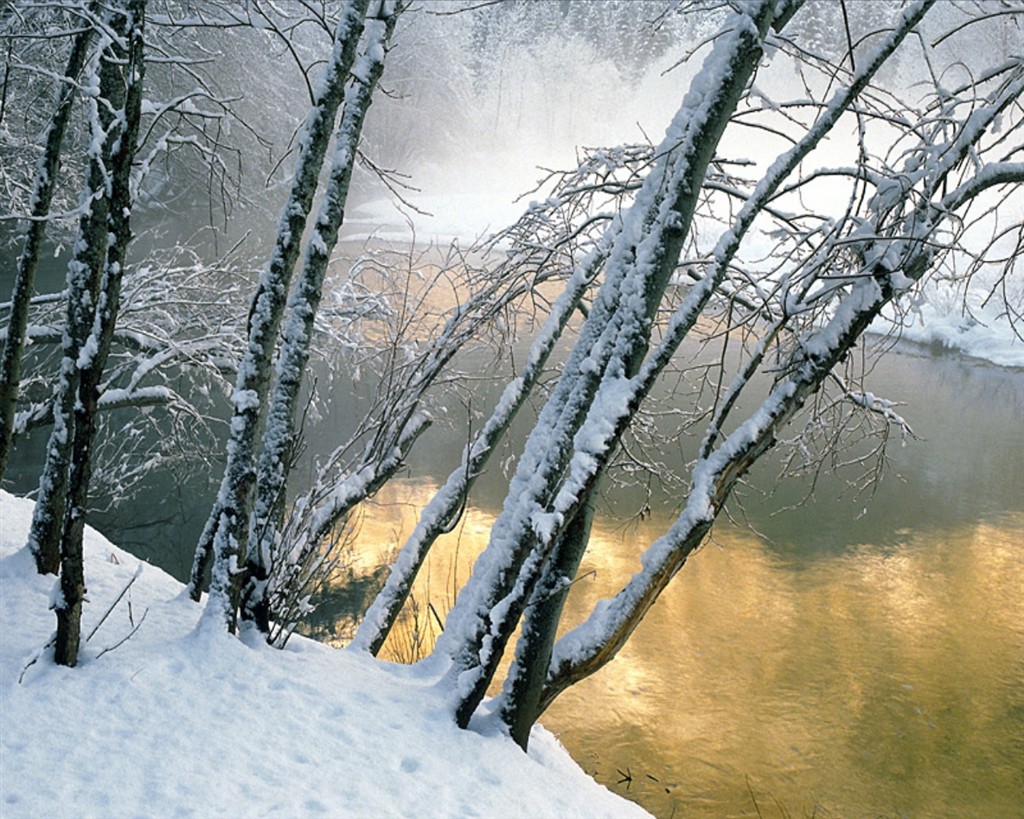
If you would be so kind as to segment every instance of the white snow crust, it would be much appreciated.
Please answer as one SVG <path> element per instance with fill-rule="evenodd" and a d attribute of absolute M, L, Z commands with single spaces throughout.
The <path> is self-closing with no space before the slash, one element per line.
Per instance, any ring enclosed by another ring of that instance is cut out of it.
<path fill-rule="evenodd" d="M 77 669 L 58 668 L 44 649 L 55 624 L 49 607 L 54 578 L 38 576 L 24 544 L 34 504 L 0 491 L 0 814 L 4 817 L 246 816 L 307 817 L 627 817 L 647 814 L 593 782 L 544 729 L 535 729 L 527 756 L 505 736 L 456 729 L 434 682 L 421 668 L 387 665 L 358 652 L 338 650 L 295 636 L 282 652 L 211 630 L 195 630 L 201 607 L 187 598 L 181 585 L 157 568 L 143 564 L 141 573 L 85 647 Z M 83 635 L 87 635 L 139 570 L 141 562 L 87 528 L 85 544 L 87 591 Z M 132 631 L 139 628 L 125 643 L 104 653 Z"/>

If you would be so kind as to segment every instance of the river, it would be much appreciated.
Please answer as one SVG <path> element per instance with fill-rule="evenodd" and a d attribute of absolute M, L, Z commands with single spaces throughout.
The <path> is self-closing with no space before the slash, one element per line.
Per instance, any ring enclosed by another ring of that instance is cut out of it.
<path fill-rule="evenodd" d="M 750 527 L 725 522 L 681 571 L 619 656 L 598 674 L 565 693 L 542 719 L 587 771 L 612 789 L 639 802 L 658 816 L 798 816 L 1019 817 L 1024 811 L 1024 374 L 910 348 L 884 356 L 870 380 L 875 392 L 908 403 L 902 410 L 919 438 L 891 449 L 890 468 L 873 497 L 857 497 L 837 480 L 820 481 L 814 499 L 781 514 L 776 509 L 800 501 L 807 486 L 784 485 L 768 499 L 749 491 L 743 503 Z M 637 567 L 637 554 L 670 524 L 674 510 L 666 503 L 641 521 L 599 517 L 591 550 L 569 602 L 568 621 L 579 622 L 599 599 L 615 592 Z M 428 599 L 442 618 L 453 597 L 454 579 L 464 578 L 498 511 L 498 495 L 492 505 L 475 506 L 426 569 L 419 591 L 421 631 L 431 624 Z M 362 540 L 370 555 L 397 544 L 440 477 L 396 482 L 386 491 Z M 751 480 L 770 489 L 772 470 L 765 466 Z M 409 632 L 398 639 L 397 655 L 409 656 Z"/>

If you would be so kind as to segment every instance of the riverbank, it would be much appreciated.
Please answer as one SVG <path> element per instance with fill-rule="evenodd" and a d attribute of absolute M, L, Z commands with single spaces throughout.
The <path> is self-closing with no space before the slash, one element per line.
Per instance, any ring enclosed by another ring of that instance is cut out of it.
<path fill-rule="evenodd" d="M 538 730 L 527 757 L 506 737 L 458 730 L 450 721 L 436 692 L 413 669 L 383 664 L 295 636 L 284 651 L 246 646 L 228 635 L 198 636 L 194 631 L 200 608 L 182 594 L 182 586 L 156 567 L 144 564 L 89 529 L 85 541 L 88 594 L 83 633 L 94 631 L 77 669 L 59 668 L 38 655 L 53 629 L 53 616 L 47 609 L 54 578 L 38 576 L 23 545 L 33 503 L 0 491 L 0 714 L 0 813 L 7 819 L 35 816 L 486 816 L 619 817 L 647 815 L 639 807 L 610 793 L 583 773 L 548 731 Z M 131 582 L 130 588 L 105 618 L 104 613 Z"/>
<path fill-rule="evenodd" d="M 1007 305 L 1024 305 L 1024 282 L 1019 275 L 1007 274 L 994 262 L 990 269 L 968 280 L 958 282 L 932 275 L 914 299 L 904 299 L 898 310 L 892 307 L 872 324 L 870 335 L 887 337 L 897 333 L 902 340 L 936 353 L 951 353 L 1013 369 L 1024 369 L 1024 329 L 1019 310 L 1007 310 Z M 464 247 L 514 222 L 525 208 L 530 197 L 520 198 L 521 191 L 529 190 L 533 177 L 523 175 L 497 183 L 489 174 L 475 174 L 449 188 L 459 190 L 458 194 L 433 189 L 428 178 L 415 198 L 421 213 L 408 212 L 390 199 L 378 199 L 355 206 L 346 223 L 346 241 L 353 242 L 381 241 L 404 245 L 432 243 L 442 247 L 453 241 Z M 767 251 L 771 244 L 770 237 L 754 235 L 749 240 Z M 1009 255 L 1013 248 L 1005 243 L 1001 250 Z"/>

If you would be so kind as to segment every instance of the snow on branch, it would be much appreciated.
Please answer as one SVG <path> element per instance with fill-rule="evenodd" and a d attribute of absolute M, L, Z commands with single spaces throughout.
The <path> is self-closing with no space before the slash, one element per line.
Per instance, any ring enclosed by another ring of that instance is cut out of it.
<path fill-rule="evenodd" d="M 919 280 L 935 262 L 936 250 L 929 240 L 945 219 L 956 218 L 947 208 L 940 181 L 968 155 L 977 149 L 990 123 L 1024 91 L 1024 73 L 993 96 L 981 115 L 964 121 L 951 143 L 936 151 L 922 192 L 931 198 L 905 218 L 895 223 L 876 213 L 868 234 L 896 251 L 880 256 L 867 252 L 862 255 L 862 272 L 844 287 L 831 291 L 837 304 L 821 326 L 808 332 L 791 350 L 789 362 L 779 368 L 775 383 L 757 410 L 730 432 L 712 452 L 707 448 L 691 469 L 692 483 L 684 511 L 670 529 L 643 554 L 640 570 L 616 596 L 599 604 L 586 622 L 566 635 L 556 644 L 542 701 L 544 708 L 567 686 L 596 670 L 614 656 L 654 600 L 701 542 L 734 486 L 763 452 L 774 446 L 778 431 L 798 412 L 809 396 L 815 393 L 888 302 L 905 292 L 906 282 Z M 893 411 L 893 405 L 866 392 L 847 390 L 850 400 L 910 432 L 905 420 Z M 977 173 L 981 180 L 964 188 L 980 194 L 989 175 L 981 168 Z M 826 272 L 834 259 L 820 255 L 816 263 L 819 272 Z"/>
<path fill-rule="evenodd" d="M 457 723 L 465 726 L 482 697 L 500 657 L 561 531 L 571 520 L 567 510 L 584 501 L 594 484 L 576 475 L 597 474 L 593 449 L 604 451 L 620 418 L 628 414 L 623 389 L 650 335 L 650 321 L 671 277 L 692 218 L 704 173 L 731 113 L 760 57 L 760 43 L 773 11 L 770 3 L 755 3 L 732 17 L 684 99 L 657 154 L 658 160 L 646 177 L 630 211 L 624 216 L 605 268 L 605 278 L 562 375 L 527 442 L 504 505 L 487 546 L 449 617 L 437 650 L 450 653 L 453 663 L 447 677 L 454 693 Z M 586 425 L 589 407 L 602 405 L 610 415 Z M 616 398 L 594 402 L 601 388 Z M 585 448 L 574 450 L 574 440 Z"/>

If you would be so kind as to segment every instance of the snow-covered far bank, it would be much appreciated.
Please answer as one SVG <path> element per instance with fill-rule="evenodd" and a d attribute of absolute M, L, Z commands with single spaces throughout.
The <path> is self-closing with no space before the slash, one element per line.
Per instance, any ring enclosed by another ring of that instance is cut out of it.
<path fill-rule="evenodd" d="M 1024 263 L 997 288 L 995 282 L 985 282 L 981 276 L 971 281 L 965 297 L 962 284 L 945 281 L 926 281 L 921 293 L 910 307 L 901 303 L 902 317 L 882 316 L 871 326 L 871 333 L 888 335 L 897 330 L 901 338 L 906 341 L 983 360 L 1002 367 L 1024 368 L 1024 341 L 1018 334 L 1024 333 L 1024 268 Z M 423 191 L 414 200 L 425 213 L 402 211 L 392 200 L 380 199 L 357 207 L 349 219 L 347 240 L 360 241 L 372 238 L 386 241 L 445 244 L 455 241 L 466 246 L 511 224 L 527 207 L 529 197 L 518 199 L 514 191 L 525 187 L 522 175 L 516 179 L 490 179 L 491 187 L 483 191 L 463 186 L 459 194 Z M 757 235 L 751 238 L 760 251 L 772 242 Z M 1007 303 L 1021 315 L 1011 321 L 1007 314 Z"/>
<path fill-rule="evenodd" d="M 966 299 L 954 288 L 938 283 L 926 284 L 922 297 L 910 312 L 899 321 L 898 334 L 902 340 L 947 352 L 952 352 L 987 361 L 1002 367 L 1024 368 L 1024 341 L 1016 333 L 1024 333 L 1024 324 L 1018 323 L 1016 329 L 1006 315 L 1006 307 L 1000 299 L 982 300 L 985 293 L 971 292 Z M 870 331 L 887 335 L 895 330 L 895 322 L 882 316 L 872 326 Z M 1017 308 L 1024 311 L 1024 291 L 1017 298 Z M 1024 280 L 1017 285 L 1024 287 Z"/>
<path fill-rule="evenodd" d="M 45 654 L 32 664 L 53 630 L 53 614 L 46 609 L 55 578 L 38 576 L 24 543 L 33 503 L 0 490 L 0 813 L 4 818 L 69 816 L 492 817 L 646 817 L 645 811 L 596 784 L 573 761 L 550 733 L 537 728 L 526 756 L 506 737 L 459 730 L 454 726 L 435 690 L 413 668 L 393 666 L 294 636 L 285 651 L 244 645 L 232 636 L 194 633 L 200 607 L 183 596 L 182 586 L 159 569 L 142 563 L 88 528 L 85 541 L 87 593 L 83 635 L 95 630 L 76 669 L 56 667 Z M 102 624 L 103 615 L 138 572 L 138 576 Z"/>

